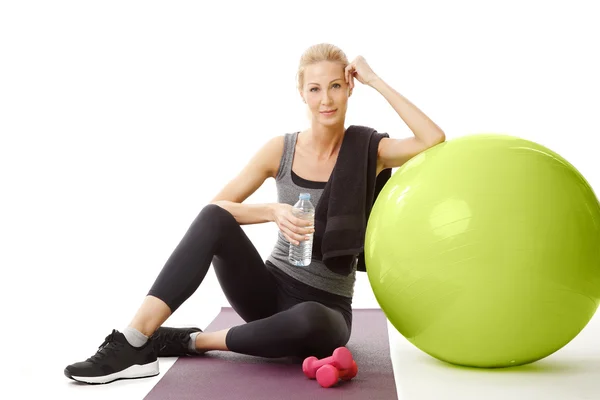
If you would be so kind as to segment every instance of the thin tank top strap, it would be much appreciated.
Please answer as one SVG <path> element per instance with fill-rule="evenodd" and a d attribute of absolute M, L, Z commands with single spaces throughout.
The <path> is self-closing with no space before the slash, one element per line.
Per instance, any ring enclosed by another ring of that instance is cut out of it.
<path fill-rule="evenodd" d="M 279 180 L 286 176 L 291 177 L 291 172 L 296 142 L 297 141 L 298 131 L 293 133 L 286 133 L 284 136 L 284 145 L 282 157 L 280 163 L 279 169 L 275 180 Z"/>

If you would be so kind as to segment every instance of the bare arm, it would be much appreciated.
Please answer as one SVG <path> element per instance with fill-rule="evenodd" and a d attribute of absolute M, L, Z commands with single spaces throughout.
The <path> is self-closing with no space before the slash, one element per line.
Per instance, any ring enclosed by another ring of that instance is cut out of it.
<path fill-rule="evenodd" d="M 380 141 L 378 156 L 378 172 L 383 169 L 399 167 L 418 154 L 445 141 L 445 133 L 431 119 L 412 103 L 389 85 L 379 78 L 376 78 L 369 84 L 374 88 L 385 97 L 385 98 L 411 130 L 415 136 L 409 138 L 401 139 L 385 138 Z"/>
<path fill-rule="evenodd" d="M 256 224 L 274 221 L 274 204 L 243 204 L 243 202 L 259 188 L 264 183 L 267 178 L 276 176 L 283 150 L 284 139 L 282 135 L 269 140 L 251 159 L 238 175 L 227 184 L 211 201 L 212 204 L 216 204 L 230 212 L 240 225 L 249 224 Z"/>
<path fill-rule="evenodd" d="M 352 89 L 354 85 L 353 77 L 356 77 L 360 82 L 377 90 L 388 102 L 415 135 L 406 139 L 398 139 L 384 138 L 379 142 L 377 174 L 384 169 L 399 167 L 418 154 L 445 141 L 445 132 L 417 107 L 383 80 L 375 73 L 362 56 L 357 56 L 346 68 L 346 81 Z"/>

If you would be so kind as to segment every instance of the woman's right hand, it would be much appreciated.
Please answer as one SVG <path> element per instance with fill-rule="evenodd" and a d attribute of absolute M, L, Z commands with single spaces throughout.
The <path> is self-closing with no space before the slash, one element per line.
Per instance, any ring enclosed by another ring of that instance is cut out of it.
<path fill-rule="evenodd" d="M 284 236 L 289 242 L 299 246 L 300 241 L 307 240 L 306 235 L 314 233 L 314 221 L 305 220 L 295 216 L 293 213 L 293 206 L 282 203 L 276 203 L 272 205 L 272 219 L 277 225 Z"/>

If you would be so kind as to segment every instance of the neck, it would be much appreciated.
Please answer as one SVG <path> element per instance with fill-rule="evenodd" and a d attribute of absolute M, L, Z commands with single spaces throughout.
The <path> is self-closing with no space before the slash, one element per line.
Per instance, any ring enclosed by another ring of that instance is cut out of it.
<path fill-rule="evenodd" d="M 330 126 L 326 126 L 313 122 L 311 128 L 307 133 L 307 143 L 313 150 L 319 160 L 326 160 L 337 154 L 341 145 L 344 135 L 346 129 L 342 121 L 342 123 Z"/>

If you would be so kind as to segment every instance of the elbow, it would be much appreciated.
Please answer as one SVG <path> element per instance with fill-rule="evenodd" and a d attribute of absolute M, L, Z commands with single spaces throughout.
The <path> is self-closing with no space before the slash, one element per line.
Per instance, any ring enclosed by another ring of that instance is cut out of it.
<path fill-rule="evenodd" d="M 442 130 L 438 130 L 434 135 L 432 135 L 431 139 L 428 144 L 428 147 L 433 147 L 442 143 L 446 141 L 446 137 L 444 132 Z"/>

